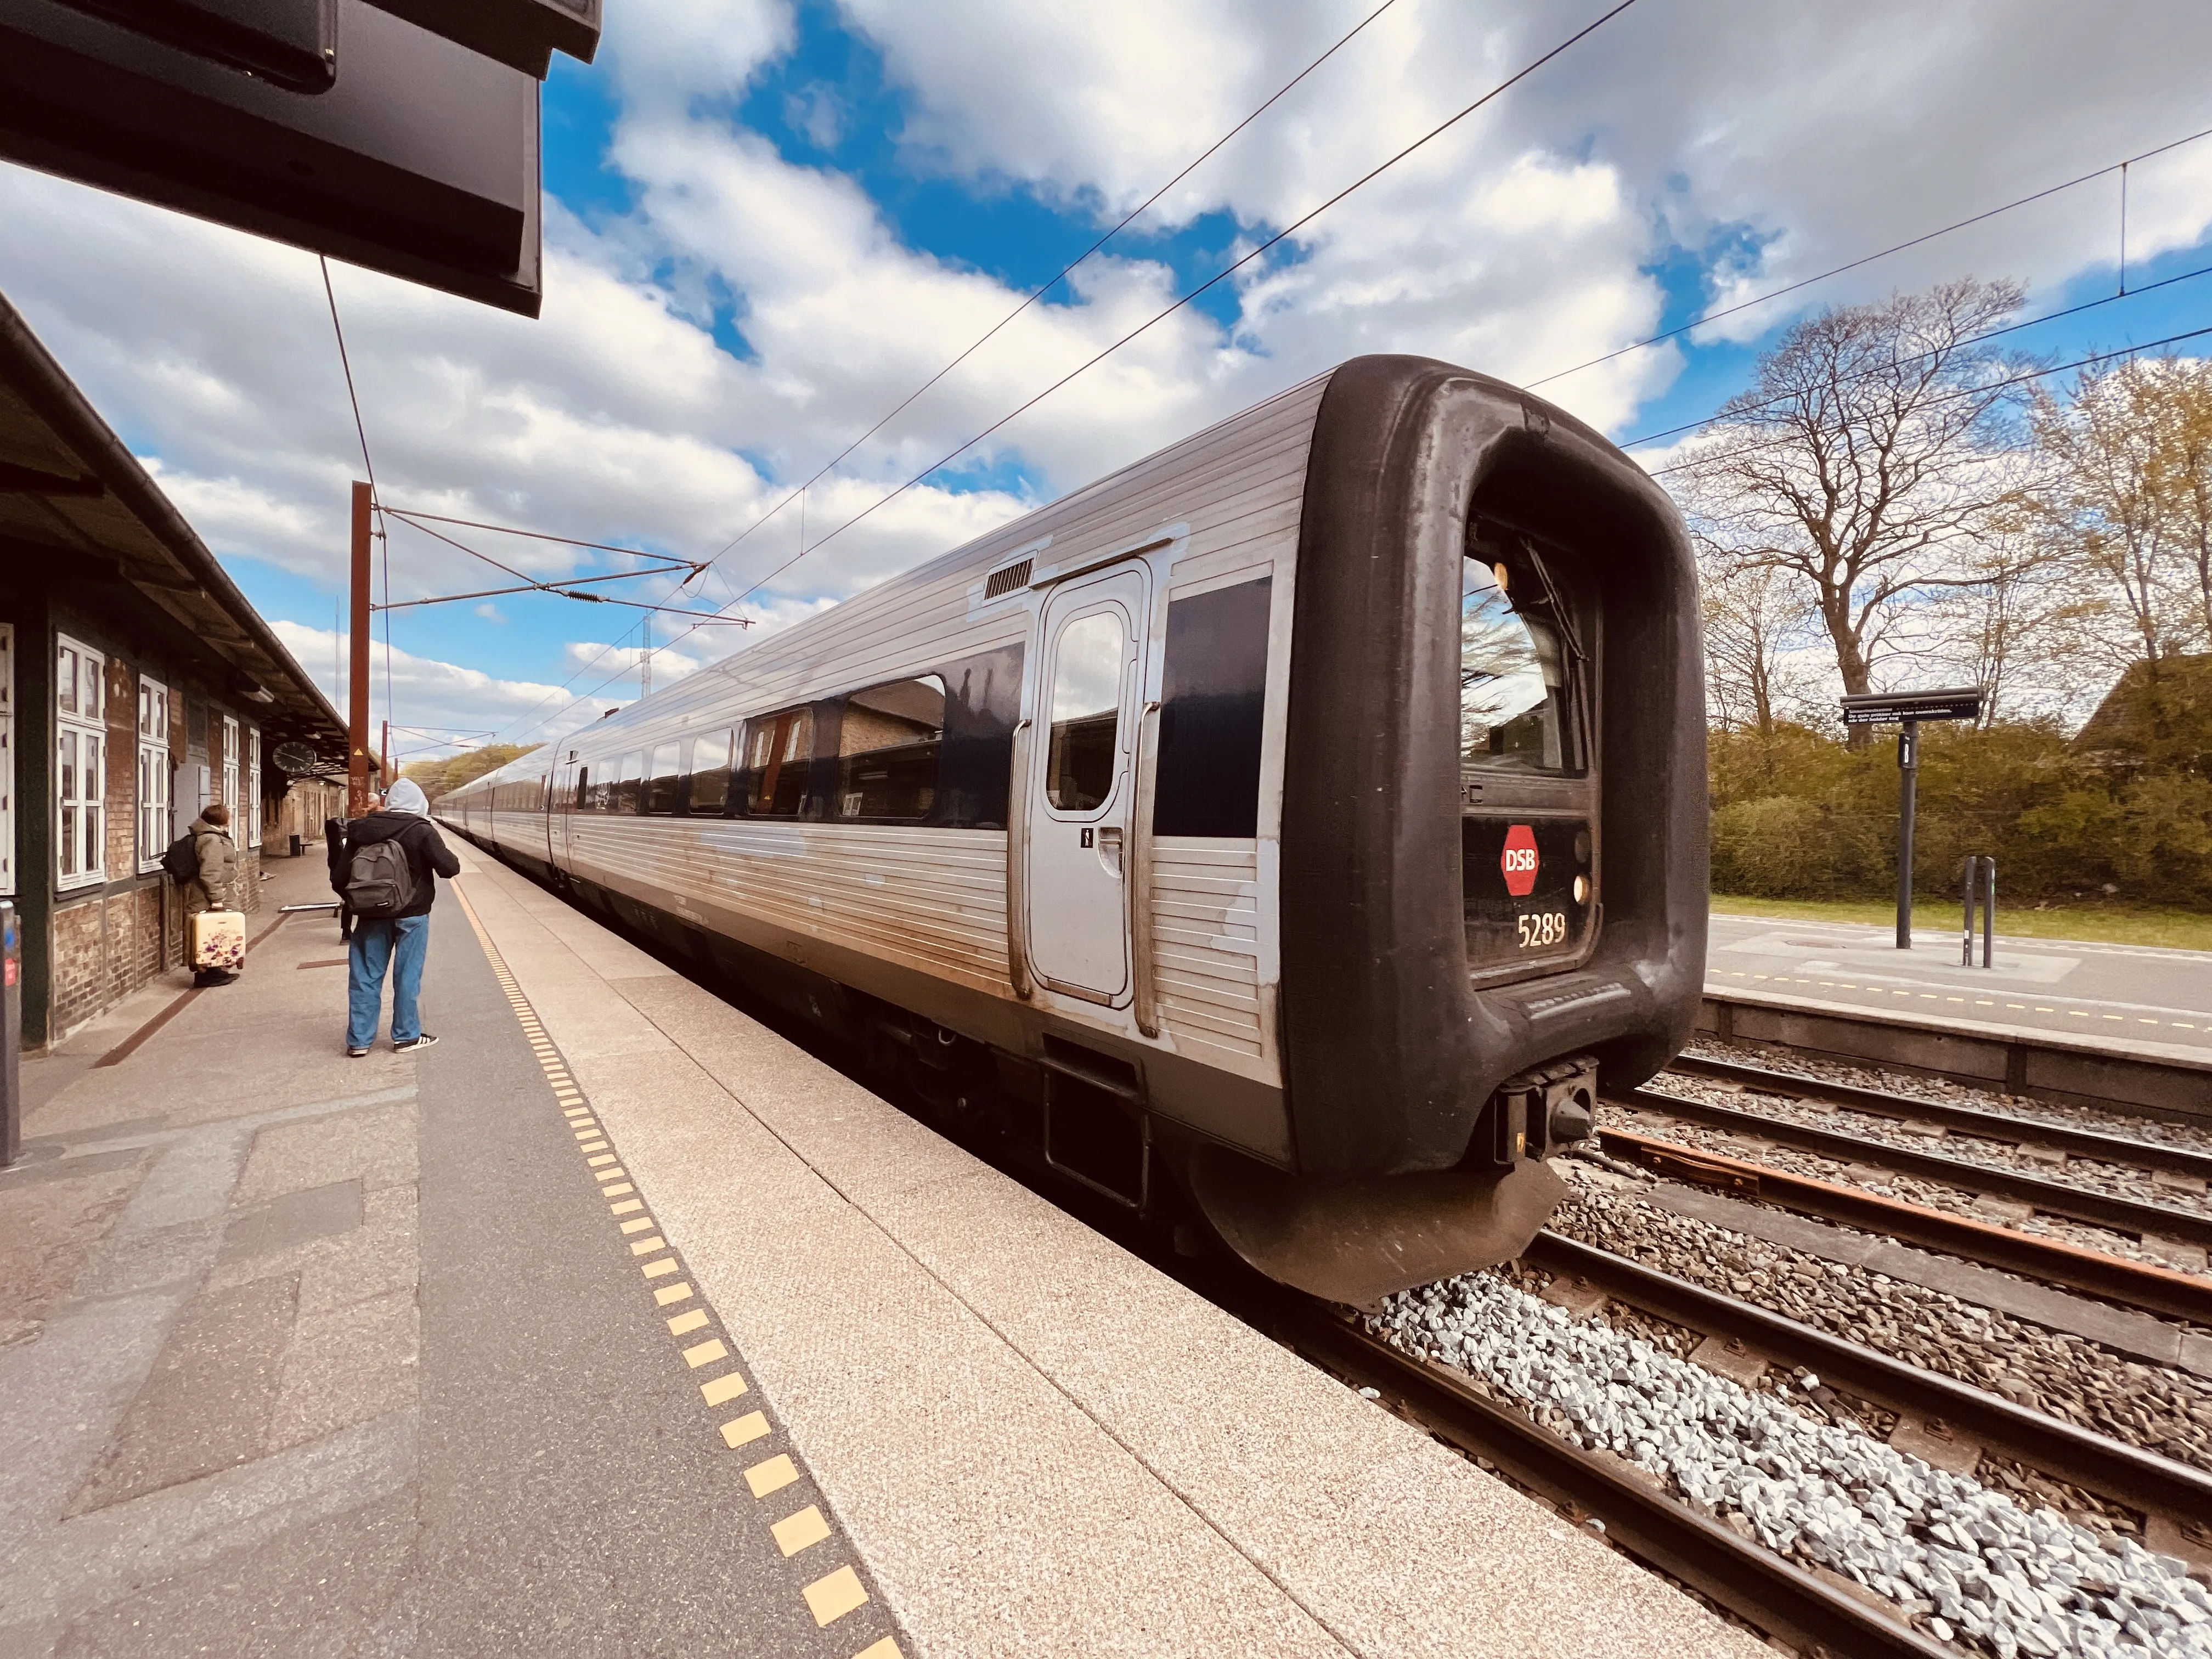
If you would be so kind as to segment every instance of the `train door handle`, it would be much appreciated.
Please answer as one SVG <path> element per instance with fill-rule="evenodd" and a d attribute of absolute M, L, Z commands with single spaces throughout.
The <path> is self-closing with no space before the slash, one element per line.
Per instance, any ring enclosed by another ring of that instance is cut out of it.
<path fill-rule="evenodd" d="M 1097 848 L 1102 864 L 1107 866 L 1118 879 L 1123 872 L 1123 830 L 1120 826 L 1101 826 L 1097 830 Z M 1090 832 L 1086 830 L 1085 836 L 1087 845 Z"/>

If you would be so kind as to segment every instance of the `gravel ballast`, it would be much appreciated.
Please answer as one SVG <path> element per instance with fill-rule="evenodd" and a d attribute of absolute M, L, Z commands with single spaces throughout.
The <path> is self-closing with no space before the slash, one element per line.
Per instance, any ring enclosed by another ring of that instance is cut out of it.
<path fill-rule="evenodd" d="M 2100 1345 L 1879 1273 L 1849 1267 L 1644 1203 L 1631 1192 L 1608 1190 L 1565 1160 L 1577 1187 L 1548 1223 L 1552 1231 L 1761 1306 L 1928 1369 L 2201 1468 L 2212 1469 L 2212 1382 L 2175 1369 L 2138 1363 Z"/>
<path fill-rule="evenodd" d="M 2100 1534 L 2049 1509 L 2029 1509 L 1966 1478 L 1938 1471 L 1869 1436 L 1809 1415 L 1778 1397 L 1729 1382 L 1594 1316 L 1577 1319 L 1485 1271 L 1398 1295 L 1368 1327 L 1404 1349 L 1451 1364 L 1522 1404 L 1535 1419 L 1584 1449 L 1613 1452 L 1666 1482 L 1686 1501 L 1798 1562 L 1838 1572 L 1894 1602 L 1914 1624 L 1941 1640 L 1995 1654 L 2212 1656 L 2212 1593 L 2187 1577 L 2177 1560 L 2153 1554 L 2128 1537 Z"/>

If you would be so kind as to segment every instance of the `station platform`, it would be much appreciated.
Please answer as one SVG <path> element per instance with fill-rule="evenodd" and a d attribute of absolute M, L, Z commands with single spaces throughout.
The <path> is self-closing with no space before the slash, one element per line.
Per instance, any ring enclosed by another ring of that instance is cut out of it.
<path fill-rule="evenodd" d="M 1988 968 L 1962 966 L 1960 922 L 1955 911 L 1948 927 L 1917 927 L 1911 951 L 1895 949 L 1895 928 L 1717 912 L 1710 919 L 1706 989 L 1712 995 L 1764 998 L 1787 1006 L 1935 1025 L 1999 1039 L 2043 1040 L 2094 1051 L 2185 1064 L 2212 1062 L 2212 952 L 2118 944 L 1999 936 Z"/>
<path fill-rule="evenodd" d="M 411 1654 L 1695 1656 L 1768 1653 L 1765 1644 L 1218 1309 L 525 879 L 460 844 L 464 871 L 436 907 L 423 1010 L 434 1048 L 344 1058 L 343 950 L 326 915 L 295 915 L 264 933 L 240 983 L 184 1000 L 175 984 L 153 988 L 54 1054 L 32 1060 L 26 1155 L 0 1191 L 0 1655 Z M 277 863 L 269 905 L 319 897 L 320 860 Z"/>

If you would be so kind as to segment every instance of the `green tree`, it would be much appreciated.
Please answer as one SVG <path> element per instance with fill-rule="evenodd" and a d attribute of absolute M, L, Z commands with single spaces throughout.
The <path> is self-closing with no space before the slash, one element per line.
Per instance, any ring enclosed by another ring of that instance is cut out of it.
<path fill-rule="evenodd" d="M 492 744 L 445 757 L 417 761 L 403 767 L 401 775 L 416 782 L 431 801 L 542 746 L 538 744 Z"/>

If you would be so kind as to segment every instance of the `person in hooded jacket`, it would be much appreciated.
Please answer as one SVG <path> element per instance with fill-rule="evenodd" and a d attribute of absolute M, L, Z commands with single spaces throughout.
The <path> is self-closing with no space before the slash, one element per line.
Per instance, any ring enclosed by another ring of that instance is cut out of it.
<path fill-rule="evenodd" d="M 222 802 L 210 802 L 188 827 L 198 862 L 198 875 L 183 884 L 184 908 L 187 915 L 211 911 L 238 909 L 237 879 L 238 855 L 228 829 L 229 811 Z M 195 970 L 193 985 L 201 988 L 228 985 L 240 977 L 234 970 L 204 967 Z"/>
<path fill-rule="evenodd" d="M 413 900 L 398 915 L 387 917 L 356 916 L 349 944 L 348 1056 L 366 1056 L 377 1032 L 387 971 L 392 981 L 392 1036 L 394 1051 L 409 1052 L 432 1046 L 438 1039 L 422 1030 L 418 1002 L 438 875 L 451 878 L 459 873 L 459 864 L 428 817 L 428 799 L 417 783 L 403 777 L 390 788 L 380 808 L 346 825 L 343 859 L 334 860 L 333 887 L 342 897 L 354 854 L 384 840 L 398 842 L 416 887 Z"/>

